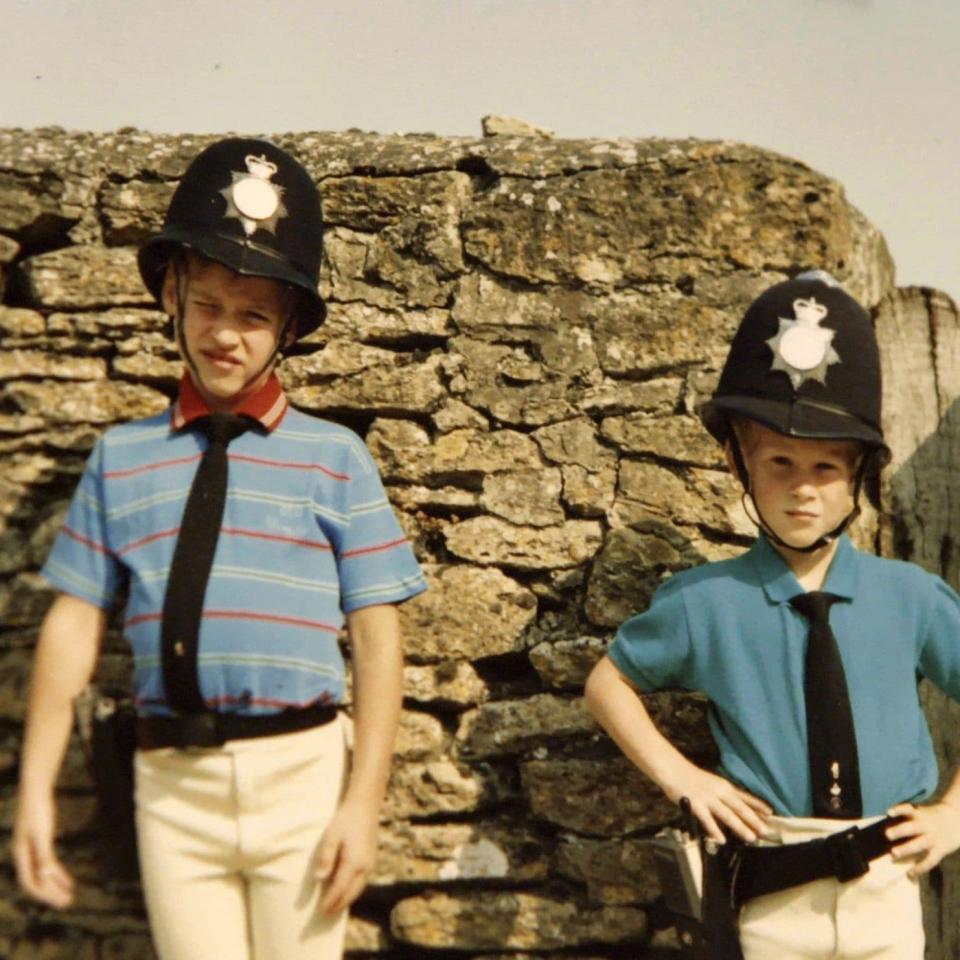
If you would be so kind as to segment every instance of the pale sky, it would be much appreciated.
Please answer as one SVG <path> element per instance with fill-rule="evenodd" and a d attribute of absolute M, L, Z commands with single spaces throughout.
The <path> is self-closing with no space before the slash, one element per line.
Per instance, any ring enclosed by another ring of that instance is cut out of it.
<path fill-rule="evenodd" d="M 568 137 L 699 137 L 738 140 L 785 153 L 843 182 L 852 201 L 884 232 L 898 266 L 898 283 L 934 286 L 960 299 L 957 255 L 960 250 L 960 126 L 960 2 L 956 0 L 269 0 L 159 0 L 0 0 L 5 49 L 0 60 L 0 127 L 58 125 L 73 129 L 108 130 L 127 125 L 160 132 L 274 132 L 347 129 L 479 136 L 481 116 L 490 112 L 522 117 Z"/>

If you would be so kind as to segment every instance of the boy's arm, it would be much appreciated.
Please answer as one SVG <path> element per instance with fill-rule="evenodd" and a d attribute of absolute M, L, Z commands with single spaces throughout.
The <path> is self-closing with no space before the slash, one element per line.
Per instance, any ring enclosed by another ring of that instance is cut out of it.
<path fill-rule="evenodd" d="M 899 804 L 887 811 L 890 816 L 901 816 L 905 818 L 904 822 L 888 829 L 885 834 L 892 841 L 901 841 L 894 846 L 891 852 L 895 860 L 916 858 L 916 862 L 909 872 L 910 876 L 916 878 L 932 870 L 944 857 L 960 848 L 960 771 L 956 771 L 943 796 L 937 802 L 918 806 L 909 803 Z"/>
<path fill-rule="evenodd" d="M 362 891 L 376 859 L 379 814 L 388 781 L 402 698 L 402 651 L 397 610 L 393 604 L 367 606 L 347 615 L 353 668 L 354 740 L 350 777 L 342 803 L 324 834 L 317 857 L 317 876 L 329 882 L 319 907 L 325 914 L 334 914 L 348 907 Z"/>
<path fill-rule="evenodd" d="M 585 698 L 589 710 L 630 760 L 657 784 L 674 803 L 686 796 L 690 801 L 691 808 L 710 836 L 721 842 L 725 839 L 721 823 L 745 840 L 752 841 L 764 831 L 763 818 L 773 812 L 764 801 L 738 788 L 728 781 L 693 764 L 664 737 L 655 726 L 640 697 L 609 657 L 604 657 L 594 668 L 587 680 Z"/>
<path fill-rule="evenodd" d="M 13 855 L 19 883 L 29 895 L 61 910 L 73 901 L 73 880 L 57 857 L 54 848 L 56 829 L 55 785 L 72 729 L 74 701 L 92 677 L 105 625 L 105 613 L 93 603 L 62 593 L 53 603 L 42 624 L 35 654 L 30 690 L 13 836 Z"/>

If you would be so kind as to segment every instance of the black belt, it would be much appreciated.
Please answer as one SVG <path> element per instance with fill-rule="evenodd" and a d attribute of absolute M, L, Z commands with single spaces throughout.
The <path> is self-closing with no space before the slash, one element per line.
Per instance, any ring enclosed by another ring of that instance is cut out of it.
<path fill-rule="evenodd" d="M 299 731 L 326 724 L 334 720 L 337 713 L 336 705 L 322 704 L 299 709 L 292 709 L 273 714 L 253 716 L 208 712 L 167 717 L 140 717 L 136 723 L 137 748 L 143 750 L 176 747 L 182 749 L 193 747 L 218 747 L 231 740 L 247 739 Z"/>
<path fill-rule="evenodd" d="M 868 873 L 871 861 L 889 852 L 894 844 L 884 835 L 887 829 L 903 821 L 904 817 L 889 817 L 863 828 L 854 827 L 814 840 L 780 846 L 739 846 L 731 855 L 731 897 L 736 908 L 755 897 L 780 891 L 820 879 L 835 878 L 842 882 L 847 882 Z"/>

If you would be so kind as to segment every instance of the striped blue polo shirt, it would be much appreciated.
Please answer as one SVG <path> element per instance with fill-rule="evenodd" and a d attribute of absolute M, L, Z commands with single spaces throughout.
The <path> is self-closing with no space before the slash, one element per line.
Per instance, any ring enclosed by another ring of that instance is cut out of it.
<path fill-rule="evenodd" d="M 747 552 L 734 559 L 704 565 L 675 575 L 657 592 L 649 609 L 623 623 L 609 652 L 614 663 L 641 691 L 672 687 L 700 691 L 710 699 L 710 723 L 720 754 L 722 774 L 770 803 L 778 815 L 812 816 L 803 680 L 808 622 L 788 601 L 803 590 L 790 568 L 763 536 Z M 960 699 L 960 598 L 945 582 L 915 565 L 859 552 L 845 535 L 840 540 L 822 589 L 840 597 L 829 612 L 846 674 L 858 746 L 864 817 L 882 814 L 894 803 L 927 798 L 937 785 L 937 764 L 918 694 L 918 676 L 925 676 L 955 699 Z"/>
<path fill-rule="evenodd" d="M 274 377 L 242 412 L 255 414 L 264 429 L 250 429 L 230 444 L 227 498 L 199 633 L 199 683 L 208 707 L 226 713 L 263 714 L 319 702 L 339 703 L 344 689 L 344 665 L 337 641 L 347 613 L 369 605 L 401 602 L 425 590 L 425 580 L 385 494 L 375 463 L 361 439 L 347 428 L 303 414 L 290 406 Z M 135 697 L 140 714 L 168 715 L 161 666 L 161 615 L 168 573 L 189 490 L 207 441 L 189 422 L 208 411 L 186 378 L 177 404 L 160 415 L 109 429 L 94 447 L 62 528 L 42 572 L 56 588 L 106 609 L 125 579 L 130 583 L 124 630 L 133 652 Z"/>

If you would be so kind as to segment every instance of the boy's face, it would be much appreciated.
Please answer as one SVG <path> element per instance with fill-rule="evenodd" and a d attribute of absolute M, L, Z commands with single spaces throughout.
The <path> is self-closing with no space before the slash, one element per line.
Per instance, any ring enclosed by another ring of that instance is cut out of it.
<path fill-rule="evenodd" d="M 800 548 L 808 546 L 838 526 L 852 509 L 856 466 L 861 453 L 859 445 L 851 441 L 802 439 L 783 435 L 753 422 L 741 441 L 741 448 L 750 479 L 751 493 L 762 518 L 786 544 Z"/>
<path fill-rule="evenodd" d="M 263 386 L 275 364 L 270 362 L 284 318 L 284 287 L 277 282 L 267 278 L 242 276 L 217 263 L 189 258 L 186 269 L 182 334 L 193 367 L 188 363 L 190 374 L 198 391 L 213 411 L 233 409 Z M 175 315 L 177 307 L 176 278 L 173 269 L 168 269 L 163 288 L 163 305 L 168 314 Z"/>

